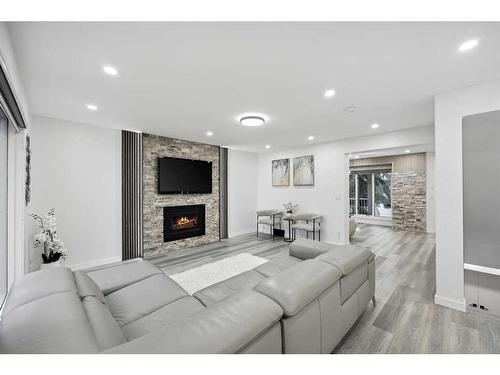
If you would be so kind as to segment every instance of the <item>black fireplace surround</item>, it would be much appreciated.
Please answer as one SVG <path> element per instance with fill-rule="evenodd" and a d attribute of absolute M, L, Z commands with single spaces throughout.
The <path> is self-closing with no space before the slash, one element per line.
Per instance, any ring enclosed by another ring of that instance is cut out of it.
<path fill-rule="evenodd" d="M 182 206 L 166 206 L 163 208 L 164 218 L 164 242 L 168 242 L 187 238 L 205 235 L 205 205 L 184 205 Z"/>

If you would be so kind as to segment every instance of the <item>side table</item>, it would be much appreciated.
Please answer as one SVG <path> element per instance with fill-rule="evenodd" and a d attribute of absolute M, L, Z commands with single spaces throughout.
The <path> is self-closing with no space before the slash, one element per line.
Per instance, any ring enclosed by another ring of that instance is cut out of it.
<path fill-rule="evenodd" d="M 287 242 L 292 242 L 294 241 L 292 235 L 291 229 L 291 225 L 294 220 L 294 218 L 292 217 L 284 217 L 283 219 L 284 221 L 288 221 L 288 237 L 284 237 L 284 241 Z"/>

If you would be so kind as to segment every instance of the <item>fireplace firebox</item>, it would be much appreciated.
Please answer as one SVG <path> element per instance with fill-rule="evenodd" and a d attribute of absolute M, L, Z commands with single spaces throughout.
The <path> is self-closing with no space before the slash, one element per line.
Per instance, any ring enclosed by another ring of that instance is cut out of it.
<path fill-rule="evenodd" d="M 163 208 L 164 218 L 164 242 L 168 242 L 187 238 L 205 235 L 205 205 L 184 205 L 182 206 L 167 206 Z"/>

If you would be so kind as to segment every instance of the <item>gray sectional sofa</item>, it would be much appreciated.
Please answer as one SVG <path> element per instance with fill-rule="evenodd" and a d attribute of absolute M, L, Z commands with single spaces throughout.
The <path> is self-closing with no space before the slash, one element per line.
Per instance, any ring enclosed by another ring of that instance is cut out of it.
<path fill-rule="evenodd" d="M 290 245 L 289 254 L 284 254 L 254 269 L 199 291 L 192 296 L 155 266 L 147 261 L 129 262 L 85 273 L 64 268 L 47 269 L 29 274 L 14 284 L 9 293 L 0 323 L 0 353 L 331 353 L 364 310 L 371 298 L 375 304 L 375 268 L 374 255 L 369 251 L 352 245 L 336 246 L 300 238 Z"/>

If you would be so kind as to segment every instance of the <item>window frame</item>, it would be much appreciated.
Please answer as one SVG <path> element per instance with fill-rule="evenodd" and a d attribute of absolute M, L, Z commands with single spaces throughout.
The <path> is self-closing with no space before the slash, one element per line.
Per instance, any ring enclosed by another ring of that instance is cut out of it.
<path fill-rule="evenodd" d="M 24 201 L 19 198 L 23 196 L 24 190 L 24 185 L 23 181 L 25 177 L 21 158 L 24 142 L 22 137 L 23 133 L 17 124 L 3 96 L 0 93 L 0 109 L 5 115 L 7 119 L 7 267 L 6 271 L 7 275 L 7 292 L 5 297 L 0 303 L 0 311 L 2 310 L 10 289 L 17 275 L 24 274 L 24 245 L 23 241 L 24 225 Z"/>

